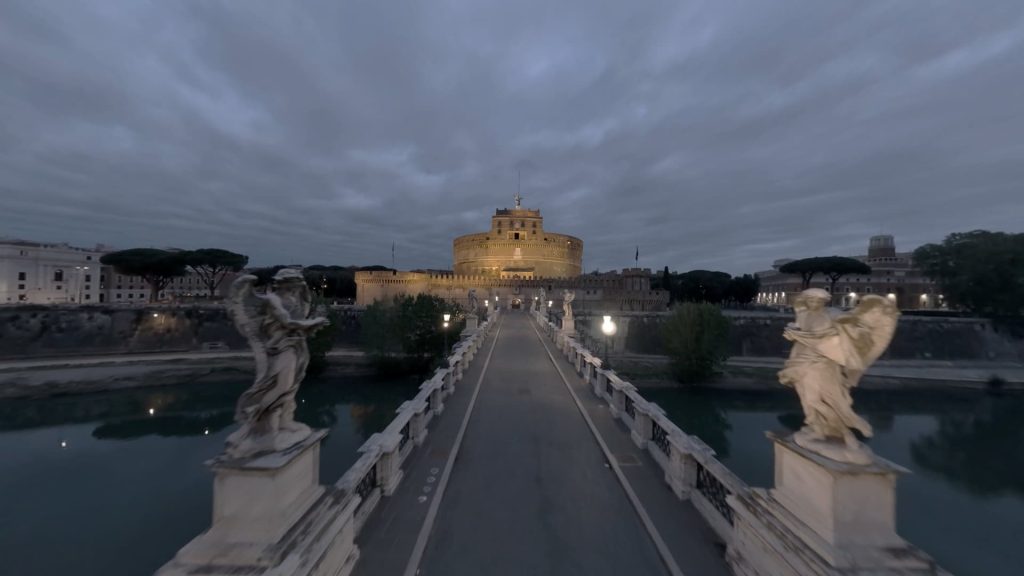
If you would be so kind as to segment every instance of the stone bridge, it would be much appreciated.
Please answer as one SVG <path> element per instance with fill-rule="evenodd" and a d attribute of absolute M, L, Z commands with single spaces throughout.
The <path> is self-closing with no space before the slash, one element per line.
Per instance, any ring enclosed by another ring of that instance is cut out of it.
<path fill-rule="evenodd" d="M 213 526 L 182 549 L 158 574 L 388 575 L 683 574 L 944 574 L 931 559 L 895 534 L 894 491 L 900 468 L 879 458 L 873 466 L 854 467 L 825 462 L 782 438 L 776 438 L 776 487 L 772 490 L 750 488 L 723 465 L 702 441 L 683 432 L 598 358 L 539 314 L 523 311 L 493 316 L 462 338 L 445 368 L 423 383 L 419 395 L 402 405 L 389 427 L 368 439 L 356 464 L 333 486 L 317 486 L 318 439 L 276 460 L 240 471 L 216 471 Z M 275 507 L 257 504 L 272 499 Z"/>

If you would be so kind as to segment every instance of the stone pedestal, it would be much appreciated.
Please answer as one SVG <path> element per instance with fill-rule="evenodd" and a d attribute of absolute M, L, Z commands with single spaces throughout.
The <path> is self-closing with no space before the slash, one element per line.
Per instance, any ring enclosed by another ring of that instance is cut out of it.
<path fill-rule="evenodd" d="M 214 470 L 213 519 L 210 529 L 184 546 L 172 560 L 157 572 L 158 576 L 201 574 L 212 576 L 235 574 L 270 574 L 285 573 L 297 576 L 333 576 L 350 573 L 359 554 L 354 542 L 353 512 L 358 504 L 359 497 L 334 488 L 319 485 L 319 446 L 327 431 L 314 431 L 307 439 L 284 451 L 256 457 L 232 460 L 218 458 L 207 463 Z"/>
<path fill-rule="evenodd" d="M 562 332 L 567 336 L 571 337 L 575 337 L 576 333 L 574 326 L 574 319 L 570 319 L 562 318 Z"/>
<path fill-rule="evenodd" d="M 479 320 L 477 314 L 468 314 L 466 317 L 466 324 L 464 329 L 462 332 L 463 335 L 470 335 L 476 332 L 478 328 Z"/>
<path fill-rule="evenodd" d="M 729 501 L 735 513 L 734 536 L 728 558 L 736 574 L 765 576 L 815 574 L 871 575 L 922 574 L 943 574 L 931 558 L 898 536 L 895 530 L 895 489 L 898 476 L 909 471 L 875 455 L 868 464 L 851 464 L 831 460 L 796 444 L 790 436 L 768 435 L 774 441 L 775 463 L 775 487 L 770 490 L 752 489 L 748 496 L 730 496 Z"/>

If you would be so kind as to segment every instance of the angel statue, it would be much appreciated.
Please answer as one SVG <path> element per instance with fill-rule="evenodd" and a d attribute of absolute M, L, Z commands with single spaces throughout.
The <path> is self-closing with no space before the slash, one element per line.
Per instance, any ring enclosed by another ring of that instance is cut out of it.
<path fill-rule="evenodd" d="M 563 290 L 563 319 L 572 321 L 573 317 L 572 304 L 571 304 L 575 297 L 575 292 L 570 290 Z"/>
<path fill-rule="evenodd" d="M 479 308 L 479 303 L 478 298 L 476 293 L 476 289 L 470 289 L 467 296 L 468 302 L 468 314 L 476 314 Z"/>
<path fill-rule="evenodd" d="M 546 308 L 547 296 L 545 288 L 542 285 L 539 292 L 540 303 L 540 307 L 542 310 Z"/>
<path fill-rule="evenodd" d="M 309 427 L 294 420 L 296 393 L 305 375 L 309 359 L 306 338 L 329 323 L 324 317 L 308 318 L 311 299 L 309 290 L 299 270 L 283 268 L 273 278 L 273 288 L 264 294 L 256 293 L 253 285 L 258 277 L 244 274 L 232 283 L 227 303 L 228 311 L 239 331 L 248 339 L 256 360 L 256 373 L 253 385 L 240 396 L 236 409 L 235 419 L 241 427 L 227 438 L 226 455 L 231 458 L 241 458 L 283 450 L 305 439 L 312 432 Z"/>
<path fill-rule="evenodd" d="M 804 427 L 792 436 L 798 445 L 838 461 L 863 464 L 871 461 L 871 451 L 857 440 L 851 429 L 856 429 L 867 438 L 872 435 L 872 427 L 853 411 L 850 390 L 857 385 L 865 370 L 880 357 L 891 341 L 900 313 L 892 301 L 876 295 L 866 295 L 852 312 L 833 318 L 825 308 L 832 295 L 821 289 L 807 289 L 795 299 L 796 320 L 784 329 L 784 337 L 794 343 L 789 357 L 779 375 L 780 382 L 795 389 L 799 397 L 805 417 Z"/>

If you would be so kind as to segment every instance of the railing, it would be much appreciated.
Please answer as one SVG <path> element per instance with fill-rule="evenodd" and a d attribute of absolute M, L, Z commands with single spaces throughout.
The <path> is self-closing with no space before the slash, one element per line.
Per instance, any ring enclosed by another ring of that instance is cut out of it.
<path fill-rule="evenodd" d="M 652 443 L 666 456 L 671 456 L 671 451 L 668 436 L 668 432 L 656 421 L 652 423 Z"/>
<path fill-rule="evenodd" d="M 612 415 L 620 420 L 631 429 L 631 436 L 637 445 L 648 450 L 656 462 L 664 469 L 666 482 L 680 498 L 692 497 L 694 507 L 727 544 L 732 540 L 733 511 L 728 502 L 728 496 L 736 494 L 748 495 L 749 487 L 717 460 L 712 450 L 698 438 L 686 434 L 667 418 L 659 407 L 643 399 L 631 384 L 622 380 L 614 372 L 601 369 L 601 360 L 579 344 L 575 339 L 562 333 L 554 323 L 538 318 L 568 360 L 576 365 L 577 358 L 582 358 L 582 362 L 589 365 L 594 374 L 603 374 L 605 380 L 603 388 L 596 383 L 592 387 L 593 392 L 607 401 Z"/>
<path fill-rule="evenodd" d="M 696 488 L 699 493 L 705 497 L 731 526 L 733 523 L 733 513 L 732 509 L 727 502 L 727 496 L 731 493 L 720 480 L 698 461 L 695 466 L 697 471 L 696 478 Z"/>
<path fill-rule="evenodd" d="M 373 490 L 377 488 L 378 481 L 377 474 L 377 468 L 375 465 L 369 467 L 368 471 L 358 483 L 355 488 L 355 492 L 359 495 L 363 502 L 367 501 L 370 494 Z"/>
<path fill-rule="evenodd" d="M 387 497 L 394 493 L 403 475 L 401 468 L 406 457 L 426 437 L 426 429 L 434 414 L 440 413 L 445 397 L 453 393 L 455 383 L 461 379 L 463 370 L 467 369 L 474 352 L 479 349 L 492 325 L 489 320 L 481 323 L 477 332 L 457 344 L 447 359 L 448 368 L 440 368 L 433 377 L 423 383 L 418 394 L 412 399 L 402 404 L 391 423 L 381 432 L 371 436 L 359 450 L 363 456 L 334 484 L 339 488 L 359 496 L 360 500 L 354 514 L 354 527 L 357 534 L 382 497 Z"/>
<path fill-rule="evenodd" d="M 406 422 L 406 424 L 402 428 L 400 432 L 401 437 L 399 445 L 399 450 L 403 452 L 409 440 L 410 426 L 410 422 Z"/>

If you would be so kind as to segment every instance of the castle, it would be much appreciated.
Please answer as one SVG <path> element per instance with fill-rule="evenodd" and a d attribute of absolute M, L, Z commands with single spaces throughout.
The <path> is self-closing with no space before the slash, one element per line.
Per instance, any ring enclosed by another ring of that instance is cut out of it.
<path fill-rule="evenodd" d="M 583 241 L 573 236 L 545 231 L 540 210 L 523 208 L 517 193 L 514 208 L 497 209 L 492 217 L 490 231 L 459 236 L 453 240 L 453 273 L 441 272 L 362 271 L 356 273 L 357 304 L 365 306 L 377 300 L 385 300 L 401 295 L 431 294 L 467 306 L 469 290 L 475 289 L 481 304 L 486 300 L 492 304 L 508 308 L 529 307 L 540 297 L 542 288 L 551 306 L 561 309 L 562 289 L 576 290 L 575 310 L 614 311 L 642 311 L 665 310 L 669 293 L 650 288 L 651 270 L 635 268 L 599 275 L 582 275 Z"/>

